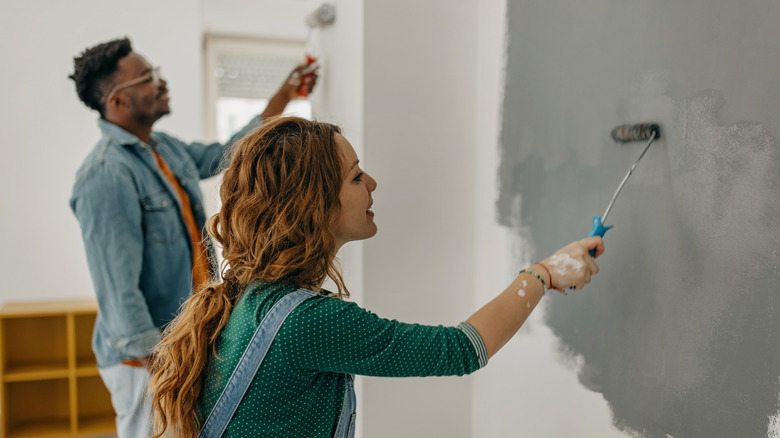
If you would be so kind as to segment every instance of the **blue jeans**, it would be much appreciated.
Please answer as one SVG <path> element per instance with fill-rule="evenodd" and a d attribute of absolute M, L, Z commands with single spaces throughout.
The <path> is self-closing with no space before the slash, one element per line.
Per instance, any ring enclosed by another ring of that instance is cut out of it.
<path fill-rule="evenodd" d="M 151 400 L 147 398 L 145 393 L 149 376 L 148 370 L 144 369 L 120 364 L 98 369 L 101 377 L 111 395 L 111 401 L 116 414 L 117 438 L 142 438 L 150 436 L 152 431 L 150 418 L 151 410 Z"/>
<path fill-rule="evenodd" d="M 342 407 L 342 410 L 334 437 L 339 438 L 353 438 L 355 433 L 356 409 L 356 397 L 354 389 L 354 375 L 347 375 L 347 387 L 345 393 L 344 403 Z"/>

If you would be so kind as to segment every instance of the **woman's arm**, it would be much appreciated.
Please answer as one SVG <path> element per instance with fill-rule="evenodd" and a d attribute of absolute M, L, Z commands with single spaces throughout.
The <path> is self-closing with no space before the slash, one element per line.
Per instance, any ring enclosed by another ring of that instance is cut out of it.
<path fill-rule="evenodd" d="M 588 251 L 595 248 L 597 257 L 605 251 L 601 237 L 591 237 L 573 243 L 557 251 L 553 256 L 528 268 L 525 272 L 521 272 L 503 292 L 468 318 L 467 322 L 475 328 L 482 338 L 489 358 L 491 357 L 509 341 L 523 324 L 544 294 L 545 287 L 563 290 L 570 288 L 581 289 L 599 269 Z"/>
<path fill-rule="evenodd" d="M 396 377 L 470 374 L 486 364 L 485 351 L 489 357 L 501 348 L 517 331 L 544 294 L 543 282 L 532 273 L 521 273 L 504 292 L 475 313 L 466 321 L 478 334 L 479 340 L 473 337 L 469 327 L 450 327 L 409 324 L 382 318 L 351 303 L 332 298 L 319 297 L 305 301 L 294 310 L 278 333 L 274 345 L 282 349 L 288 361 L 299 368 L 375 376 L 392 376 Z M 552 286 L 556 288 L 582 287 L 598 269 L 588 254 L 589 249 L 596 248 L 599 256 L 604 250 L 600 237 L 594 237 L 570 244 L 543 262 L 550 271 L 550 276 L 539 263 L 528 269 L 540 275 L 548 287 L 552 276 Z"/>
<path fill-rule="evenodd" d="M 302 370 L 313 370 L 388 377 L 413 377 L 462 375 L 472 373 L 487 363 L 487 356 L 477 333 L 470 327 L 447 327 L 405 323 L 380 317 L 352 302 L 343 301 L 336 298 L 315 297 L 300 304 L 289 316 L 275 338 L 274 345 L 282 351 L 289 364 Z"/>

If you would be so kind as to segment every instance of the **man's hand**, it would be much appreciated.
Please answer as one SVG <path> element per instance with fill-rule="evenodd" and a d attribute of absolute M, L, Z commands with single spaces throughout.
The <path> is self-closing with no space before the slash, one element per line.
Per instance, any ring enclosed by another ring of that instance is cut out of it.
<path fill-rule="evenodd" d="M 289 99 L 291 100 L 300 97 L 308 96 L 313 90 L 318 77 L 318 71 L 319 66 L 316 62 L 311 64 L 302 64 L 296 67 L 290 74 L 287 79 L 286 84 L 291 86 L 292 90 Z"/>
<path fill-rule="evenodd" d="M 307 95 L 312 92 L 316 83 L 318 77 L 317 70 L 319 66 L 316 63 L 308 65 L 304 64 L 299 65 L 293 70 L 277 92 L 271 99 L 261 116 L 263 120 L 275 116 L 281 115 L 290 101 L 299 97 L 299 92 L 304 91 Z"/>

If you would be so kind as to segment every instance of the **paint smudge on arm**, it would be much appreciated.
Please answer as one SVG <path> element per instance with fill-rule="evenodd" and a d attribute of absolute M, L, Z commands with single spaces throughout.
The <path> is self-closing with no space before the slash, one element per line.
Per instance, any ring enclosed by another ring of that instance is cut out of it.
<path fill-rule="evenodd" d="M 522 297 L 524 297 L 526 293 L 525 289 L 523 289 L 527 287 L 527 281 L 525 280 L 522 281 L 522 287 L 524 288 L 519 288 L 518 291 L 518 295 Z"/>

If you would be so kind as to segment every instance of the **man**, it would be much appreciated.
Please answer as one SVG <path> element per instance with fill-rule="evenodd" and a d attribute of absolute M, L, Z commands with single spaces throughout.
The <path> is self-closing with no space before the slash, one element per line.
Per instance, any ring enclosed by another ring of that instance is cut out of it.
<path fill-rule="evenodd" d="M 144 393 L 148 374 L 147 367 L 152 349 L 159 341 L 162 328 L 170 321 L 192 290 L 213 278 L 216 271 L 214 252 L 203 233 L 205 215 L 198 180 L 217 174 L 226 144 L 184 143 L 166 134 L 152 131 L 155 122 L 170 113 L 167 83 L 160 75 L 159 71 L 133 50 L 127 38 L 103 43 L 88 49 L 75 59 L 73 78 L 80 100 L 100 114 L 98 123 L 103 135 L 77 173 L 70 206 L 80 223 L 91 275 L 99 307 L 93 338 L 93 347 L 102 379 L 110 392 L 120 438 L 143 437 L 150 431 L 150 407 Z M 260 124 L 263 119 L 281 113 L 289 101 L 303 91 L 310 92 L 316 81 L 316 73 L 307 75 L 304 66 L 298 66 L 271 100 L 265 111 L 231 139 L 236 140 Z"/>

